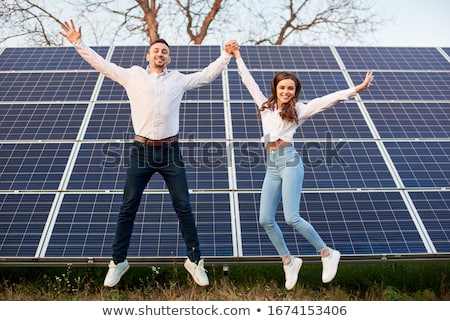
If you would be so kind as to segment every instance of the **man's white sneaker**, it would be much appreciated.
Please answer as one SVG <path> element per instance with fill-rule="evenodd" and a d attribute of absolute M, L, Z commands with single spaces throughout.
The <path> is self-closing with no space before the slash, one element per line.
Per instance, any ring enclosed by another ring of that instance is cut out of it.
<path fill-rule="evenodd" d="M 196 283 L 201 286 L 207 286 L 209 285 L 209 281 L 208 277 L 206 273 L 207 272 L 205 268 L 204 267 L 204 260 L 202 259 L 196 264 L 193 262 L 188 258 L 187 258 L 184 264 L 185 269 L 190 273 Z"/>
<path fill-rule="evenodd" d="M 283 268 L 285 273 L 285 286 L 287 290 L 289 290 L 293 289 L 297 282 L 298 276 L 298 274 L 302 265 L 302 259 L 295 257 L 291 257 L 291 262 L 288 264 L 283 264 Z"/>
<path fill-rule="evenodd" d="M 323 283 L 327 283 L 331 282 L 334 278 L 337 272 L 339 262 L 340 258 L 341 255 L 339 251 L 331 249 L 329 249 L 330 253 L 327 257 L 323 257 L 321 258 L 323 266 L 322 279 Z"/>
<path fill-rule="evenodd" d="M 116 264 L 111 260 L 109 264 L 109 269 L 105 278 L 104 282 L 104 286 L 107 287 L 113 287 L 118 284 L 118 283 L 123 275 L 128 271 L 129 267 L 128 261 L 126 260 L 117 264 Z"/>

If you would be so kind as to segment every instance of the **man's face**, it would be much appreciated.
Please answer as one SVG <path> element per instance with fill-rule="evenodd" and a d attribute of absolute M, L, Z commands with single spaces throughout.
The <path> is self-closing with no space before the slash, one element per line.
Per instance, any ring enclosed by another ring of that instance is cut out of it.
<path fill-rule="evenodd" d="M 171 57 L 170 59 L 170 54 L 168 46 L 163 43 L 155 43 L 150 47 L 146 56 L 146 58 L 149 63 L 149 65 L 152 70 L 155 69 L 161 71 L 166 68 L 166 66 L 170 63 Z"/>

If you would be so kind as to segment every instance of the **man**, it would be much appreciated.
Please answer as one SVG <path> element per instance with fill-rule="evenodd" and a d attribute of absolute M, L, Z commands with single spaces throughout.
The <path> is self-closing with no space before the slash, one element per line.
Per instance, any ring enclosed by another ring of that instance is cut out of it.
<path fill-rule="evenodd" d="M 130 102 L 132 122 L 135 134 L 125 186 L 123 199 L 117 223 L 112 257 L 104 283 L 104 287 L 114 287 L 129 268 L 127 255 L 134 222 L 144 189 L 154 173 L 159 172 L 164 179 L 170 193 L 174 209 L 178 217 L 181 233 L 186 244 L 187 256 L 184 266 L 199 286 L 208 286 L 209 282 L 201 255 L 195 220 L 191 210 L 184 164 L 180 152 L 178 141 L 180 104 L 185 91 L 208 84 L 215 80 L 227 66 L 232 56 L 233 49 L 237 47 L 235 40 L 225 43 L 225 49 L 219 57 L 202 71 L 189 74 L 183 74 L 177 71 L 168 71 L 167 67 L 171 60 L 169 44 L 163 39 L 158 39 L 152 42 L 146 56 L 148 63 L 147 69 L 137 66 L 123 68 L 107 61 L 82 42 L 81 27 L 76 28 L 74 22 L 63 22 L 61 34 L 71 43 L 82 57 L 95 69 L 125 87 Z"/>

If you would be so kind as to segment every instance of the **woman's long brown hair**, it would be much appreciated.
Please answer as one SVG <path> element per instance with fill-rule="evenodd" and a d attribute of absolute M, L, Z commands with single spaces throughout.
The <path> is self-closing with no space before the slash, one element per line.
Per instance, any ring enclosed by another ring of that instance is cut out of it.
<path fill-rule="evenodd" d="M 277 107 L 280 108 L 280 116 L 284 121 L 297 123 L 299 122 L 297 113 L 295 109 L 296 104 L 301 90 L 301 84 L 299 78 L 295 75 L 291 73 L 283 71 L 276 74 L 273 78 L 271 82 L 271 90 L 272 94 L 268 99 L 258 110 L 258 115 L 263 111 L 268 108 L 274 110 L 277 100 L 277 93 L 276 91 L 278 83 L 282 80 L 286 79 L 290 79 L 294 81 L 295 85 L 295 94 L 293 98 L 289 102 Z"/>

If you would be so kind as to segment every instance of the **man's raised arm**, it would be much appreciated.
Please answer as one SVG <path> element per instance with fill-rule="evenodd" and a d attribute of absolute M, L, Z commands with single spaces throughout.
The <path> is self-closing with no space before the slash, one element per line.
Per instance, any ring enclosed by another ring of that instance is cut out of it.
<path fill-rule="evenodd" d="M 81 31 L 81 27 L 76 28 L 73 20 L 68 21 L 70 22 L 65 21 L 61 26 L 63 30 L 59 33 L 68 40 L 75 48 L 82 58 L 88 62 L 92 67 L 106 76 L 124 86 L 128 80 L 129 76 L 128 70 L 106 60 L 102 57 L 99 54 L 83 43 L 82 38 Z"/>

